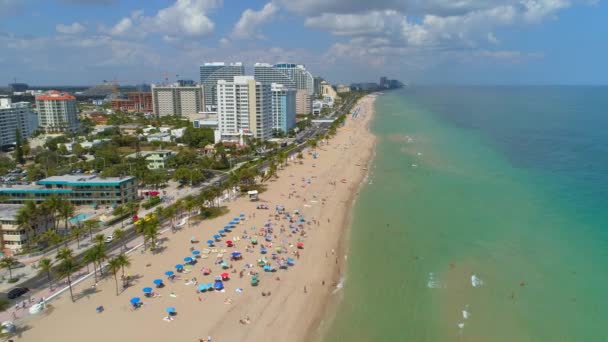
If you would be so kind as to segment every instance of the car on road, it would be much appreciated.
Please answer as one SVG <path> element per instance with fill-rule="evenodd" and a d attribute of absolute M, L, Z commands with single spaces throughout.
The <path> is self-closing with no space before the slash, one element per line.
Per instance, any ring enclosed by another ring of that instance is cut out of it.
<path fill-rule="evenodd" d="M 16 287 L 18 288 L 14 288 L 7 293 L 7 298 L 10 299 L 14 299 L 19 297 L 28 292 L 29 292 L 29 289 L 25 287 Z"/>
<path fill-rule="evenodd" d="M 113 240 L 113 235 L 108 235 L 107 237 L 106 235 L 105 242 L 107 243 L 111 243 Z"/>

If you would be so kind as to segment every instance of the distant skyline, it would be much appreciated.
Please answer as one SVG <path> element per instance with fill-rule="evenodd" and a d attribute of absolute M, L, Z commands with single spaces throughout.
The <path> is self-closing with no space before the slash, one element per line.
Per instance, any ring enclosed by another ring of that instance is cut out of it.
<path fill-rule="evenodd" d="M 178 78 L 198 80 L 198 65 L 210 61 L 244 62 L 247 73 L 252 74 L 254 62 L 289 62 L 305 64 L 314 75 L 321 75 L 333 83 L 376 81 L 383 75 L 413 84 L 428 83 L 451 84 L 608 84 L 608 45 L 608 4 L 599 0 L 339 0 L 147 0 L 0 0 L 0 87 L 16 80 L 33 85 L 92 85 L 115 79 L 121 84 L 160 83 L 166 75 L 172 80 Z"/>

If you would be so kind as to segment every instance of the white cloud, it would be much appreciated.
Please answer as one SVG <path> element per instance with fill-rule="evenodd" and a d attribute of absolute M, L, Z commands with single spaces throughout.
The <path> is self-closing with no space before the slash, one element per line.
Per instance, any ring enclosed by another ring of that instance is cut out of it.
<path fill-rule="evenodd" d="M 77 22 L 68 25 L 64 24 L 57 24 L 56 27 L 56 31 L 60 33 L 67 34 L 78 34 L 84 32 L 86 29 L 83 25 Z"/>
<path fill-rule="evenodd" d="M 240 39 L 254 37 L 261 38 L 262 36 L 259 30 L 260 26 L 261 26 L 272 19 L 278 10 L 278 7 L 272 3 L 267 3 L 261 10 L 257 11 L 250 9 L 245 10 L 242 14 L 238 22 L 236 23 L 231 35 L 234 38 Z"/>
<path fill-rule="evenodd" d="M 210 34 L 215 29 L 215 24 L 207 16 L 208 12 L 222 5 L 222 0 L 177 0 L 170 6 L 159 10 L 154 16 L 148 17 L 143 15 L 143 11 L 139 11 L 133 12 L 131 16 L 123 18 L 116 24 L 110 28 L 101 27 L 100 31 L 108 34 L 117 35 L 133 34 L 137 36 L 143 36 L 152 33 L 160 33 L 167 37 L 176 38 L 182 36 L 202 36 Z"/>
<path fill-rule="evenodd" d="M 318 16 L 310 17 L 305 20 L 305 25 L 308 27 L 329 31 L 333 34 L 338 35 L 362 35 L 379 33 L 389 31 L 400 24 L 404 17 L 396 11 L 392 10 L 374 11 L 366 13 L 348 14 L 334 14 L 324 13 Z"/>

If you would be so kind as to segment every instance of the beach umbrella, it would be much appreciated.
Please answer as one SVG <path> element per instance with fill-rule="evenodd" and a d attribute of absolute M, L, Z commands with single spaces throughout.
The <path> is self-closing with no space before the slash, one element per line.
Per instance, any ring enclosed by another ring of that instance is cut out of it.
<path fill-rule="evenodd" d="M 142 300 L 138 297 L 134 297 L 130 299 L 130 303 L 133 305 L 138 305 L 141 301 Z"/>
<path fill-rule="evenodd" d="M 235 258 L 239 258 L 241 257 L 241 253 L 239 252 L 232 252 L 231 255 L 232 258 L 237 259 Z"/>
<path fill-rule="evenodd" d="M 176 263 L 175 268 L 179 270 L 182 269 L 183 269 L 183 265 L 181 264 L 177 264 Z"/>
<path fill-rule="evenodd" d="M 202 268 L 201 270 L 204 275 L 207 275 L 212 271 L 208 268 Z"/>
<path fill-rule="evenodd" d="M 226 262 L 221 262 L 220 264 L 222 268 L 226 269 L 229 268 L 230 265 Z"/>
<path fill-rule="evenodd" d="M 157 286 L 159 286 L 163 284 L 163 283 L 162 279 L 157 279 L 153 280 L 153 283 Z"/>
<path fill-rule="evenodd" d="M 233 217 L 233 221 L 238 222 L 240 221 L 240 218 L 239 217 L 235 217 L 234 219 Z"/>
<path fill-rule="evenodd" d="M 271 267 L 270 265 L 266 265 L 264 266 L 263 267 L 264 271 L 269 272 L 271 271 Z"/>
<path fill-rule="evenodd" d="M 220 290 L 224 289 L 224 286 L 222 281 L 220 280 L 216 280 L 213 286 L 214 289 L 216 290 Z"/>
<path fill-rule="evenodd" d="M 260 246 L 260 252 L 261 254 L 265 254 L 267 251 L 267 249 L 266 248 L 262 246 L 261 248 Z"/>
<path fill-rule="evenodd" d="M 221 238 L 221 236 L 216 234 L 217 235 L 213 235 L 213 238 L 216 240 L 220 240 Z"/>
<path fill-rule="evenodd" d="M 302 242 L 298 242 L 297 244 L 297 248 L 299 249 L 303 249 L 304 248 L 304 244 Z"/>
<path fill-rule="evenodd" d="M 170 314 L 174 314 L 176 311 L 177 310 L 173 307 L 168 307 L 166 310 L 166 312 Z"/>
<path fill-rule="evenodd" d="M 234 221 L 230 221 L 229 224 L 230 225 L 234 225 L 238 223 L 239 222 Z"/>
<path fill-rule="evenodd" d="M 245 214 L 241 214 L 239 215 L 241 219 L 246 217 L 246 215 Z"/>
<path fill-rule="evenodd" d="M 182 260 L 186 263 L 191 263 L 193 261 L 192 257 L 186 257 Z"/>
<path fill-rule="evenodd" d="M 202 284 L 198 286 L 198 289 L 200 292 L 208 290 L 207 289 L 207 288 L 206 284 Z"/>
<path fill-rule="evenodd" d="M 222 236 L 224 236 L 226 233 L 226 231 L 222 229 L 223 230 L 219 230 L 218 233 Z"/>
<path fill-rule="evenodd" d="M 143 293 L 148 294 L 152 293 L 153 289 L 150 287 L 146 287 L 142 289 Z"/>
<path fill-rule="evenodd" d="M 287 260 L 287 264 L 290 265 L 294 265 L 295 263 L 293 259 L 292 258 L 288 258 Z"/>
<path fill-rule="evenodd" d="M 231 240 L 227 240 L 226 243 L 228 247 L 232 247 L 233 243 Z"/>
<path fill-rule="evenodd" d="M 193 250 L 192 253 L 195 257 L 200 255 L 200 251 L 196 250 Z"/>
<path fill-rule="evenodd" d="M 165 274 L 167 277 L 170 277 L 174 275 L 174 272 L 172 271 L 166 271 Z"/>
<path fill-rule="evenodd" d="M 227 273 L 222 273 L 221 275 L 221 279 L 223 280 L 227 280 L 229 278 L 229 274 Z"/>
<path fill-rule="evenodd" d="M 207 240 L 207 244 L 211 246 L 215 243 L 214 242 L 213 240 Z"/>
<path fill-rule="evenodd" d="M 231 227 L 231 225 L 228 225 L 224 226 L 224 229 L 230 229 Z"/>

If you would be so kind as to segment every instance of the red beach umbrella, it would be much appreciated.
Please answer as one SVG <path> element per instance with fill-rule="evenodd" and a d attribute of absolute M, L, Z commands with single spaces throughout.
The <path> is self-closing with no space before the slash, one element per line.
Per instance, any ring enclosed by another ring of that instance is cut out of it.
<path fill-rule="evenodd" d="M 302 242 L 298 242 L 297 244 L 297 248 L 299 249 L 303 249 L 304 248 L 304 244 Z"/>
<path fill-rule="evenodd" d="M 229 274 L 227 273 L 222 273 L 221 276 L 222 280 L 225 280 L 229 279 Z"/>
<path fill-rule="evenodd" d="M 228 247 L 232 247 L 233 246 L 233 242 L 231 240 L 227 240 L 226 243 Z"/>

